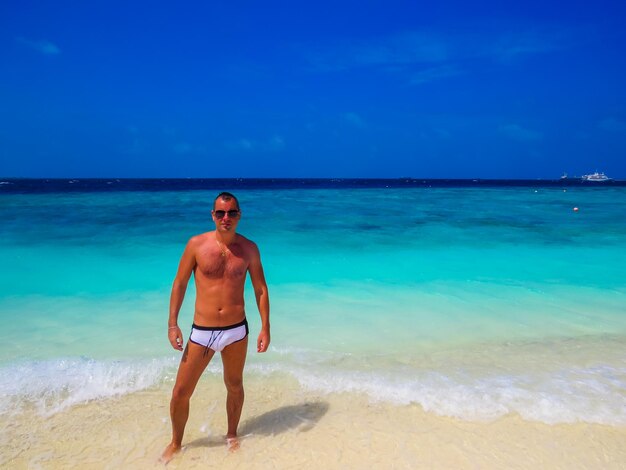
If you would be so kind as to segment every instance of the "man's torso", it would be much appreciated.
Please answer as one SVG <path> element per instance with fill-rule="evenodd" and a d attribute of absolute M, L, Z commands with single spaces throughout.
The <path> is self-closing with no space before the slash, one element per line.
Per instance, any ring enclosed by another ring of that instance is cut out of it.
<path fill-rule="evenodd" d="M 198 236 L 198 243 L 195 252 L 196 265 L 194 269 L 194 275 L 196 290 L 196 298 L 194 320 L 195 324 L 205 326 L 226 326 L 240 322 L 245 318 L 244 301 L 244 284 L 250 260 L 250 246 L 251 242 L 241 235 L 236 235 L 235 241 L 227 247 L 217 243 L 214 232 L 209 232 Z"/>

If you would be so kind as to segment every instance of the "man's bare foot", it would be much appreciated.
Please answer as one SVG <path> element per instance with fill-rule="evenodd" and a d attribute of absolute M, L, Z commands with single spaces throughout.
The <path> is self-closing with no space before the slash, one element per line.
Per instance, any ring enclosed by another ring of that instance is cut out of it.
<path fill-rule="evenodd" d="M 229 452 L 233 452 L 237 451 L 240 447 L 240 443 L 238 437 L 236 436 L 228 436 L 227 434 L 226 439 L 226 443 L 227 449 Z"/>
<path fill-rule="evenodd" d="M 160 458 L 159 461 L 164 464 L 167 465 L 181 449 L 181 447 L 176 445 L 172 443 L 170 443 L 166 448 Z"/>

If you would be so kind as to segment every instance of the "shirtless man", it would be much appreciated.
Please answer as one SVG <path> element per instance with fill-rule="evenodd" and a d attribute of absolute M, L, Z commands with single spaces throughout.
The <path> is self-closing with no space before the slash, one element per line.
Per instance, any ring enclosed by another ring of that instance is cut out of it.
<path fill-rule="evenodd" d="M 177 321 L 190 276 L 194 274 L 196 289 L 195 311 L 192 330 L 181 360 L 171 398 L 170 411 L 172 426 L 172 439 L 160 458 L 165 463 L 169 462 L 180 449 L 189 412 L 190 398 L 201 375 L 216 352 L 221 352 L 227 396 L 226 405 L 228 428 L 226 443 L 231 450 L 238 448 L 237 429 L 244 401 L 243 372 L 248 342 L 248 328 L 244 308 L 244 285 L 247 271 L 249 272 L 261 318 L 261 330 L 257 340 L 257 352 L 267 351 L 270 341 L 269 302 L 268 291 L 257 245 L 236 232 L 241 213 L 238 201 L 232 194 L 223 192 L 214 201 L 212 216 L 217 230 L 192 237 L 185 248 L 171 292 L 168 328 L 168 338 L 173 348 L 183 351 L 183 337 Z"/>

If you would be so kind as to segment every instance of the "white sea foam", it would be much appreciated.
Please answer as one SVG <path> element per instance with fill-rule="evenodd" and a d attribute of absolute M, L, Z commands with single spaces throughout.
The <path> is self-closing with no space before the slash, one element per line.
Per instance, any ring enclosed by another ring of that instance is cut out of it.
<path fill-rule="evenodd" d="M 0 415 L 20 411 L 26 407 L 33 406 L 42 416 L 50 416 L 77 404 L 104 398 L 118 396 L 149 388 L 168 378 L 167 370 L 174 370 L 175 363 L 172 359 L 136 360 L 115 361 L 111 360 L 100 361 L 84 358 L 68 358 L 40 361 L 32 361 L 0 367 L 0 394 L 3 398 L 0 405 Z"/>
<path fill-rule="evenodd" d="M 246 372 L 251 375 L 286 374 L 295 378 L 304 389 L 317 393 L 363 393 L 373 401 L 399 405 L 416 404 L 435 414 L 474 421 L 489 421 L 508 414 L 518 413 L 523 419 L 553 424 L 582 422 L 626 426 L 626 367 L 603 365 L 588 367 L 569 367 L 554 371 L 509 372 L 456 370 L 416 369 L 407 367 L 375 368 L 357 370 L 329 364 L 325 361 L 306 365 L 301 356 L 306 351 L 298 351 L 298 359 L 274 362 L 250 360 Z M 121 361 L 72 358 L 25 362 L 0 367 L 0 415 L 18 413 L 27 408 L 33 408 L 42 416 L 49 416 L 81 403 L 115 397 L 147 389 L 173 379 L 179 359 L 172 357 L 165 359 L 125 360 Z M 221 375 L 220 361 L 213 361 L 207 372 L 212 375 Z"/>
<path fill-rule="evenodd" d="M 325 393 L 365 393 L 372 401 L 390 403 L 399 405 L 418 404 L 426 411 L 472 421 L 489 421 L 508 414 L 518 413 L 523 419 L 551 424 L 583 422 L 613 425 L 626 425 L 626 368 L 603 366 L 584 368 L 574 368 L 553 372 L 540 372 L 525 374 L 508 374 L 475 376 L 459 371 L 445 374 L 437 371 L 410 372 L 406 371 L 353 371 L 323 368 L 292 366 L 280 366 L 276 364 L 258 364 L 253 369 L 262 374 L 286 372 L 295 377 L 305 389 Z"/>

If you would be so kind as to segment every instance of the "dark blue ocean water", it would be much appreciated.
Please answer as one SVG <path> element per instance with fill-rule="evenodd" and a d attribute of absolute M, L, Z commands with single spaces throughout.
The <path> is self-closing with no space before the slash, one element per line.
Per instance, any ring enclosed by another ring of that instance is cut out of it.
<path fill-rule="evenodd" d="M 483 179 L 424 179 L 405 177 L 392 179 L 370 178 L 254 178 L 186 178 L 137 179 L 129 178 L 90 178 L 44 179 L 22 178 L 0 178 L 0 194 L 5 193 L 94 192 L 127 191 L 179 191 L 202 190 L 219 190 L 223 188 L 242 189 L 320 189 L 392 188 L 445 187 L 454 188 L 471 187 L 603 187 L 626 186 L 626 180 L 611 180 L 600 183 L 583 181 L 579 178 L 574 178 L 551 180 L 505 180 Z"/>

